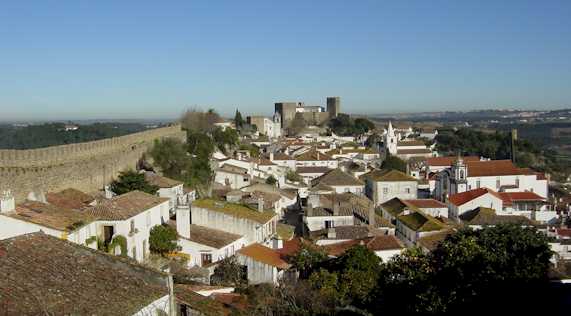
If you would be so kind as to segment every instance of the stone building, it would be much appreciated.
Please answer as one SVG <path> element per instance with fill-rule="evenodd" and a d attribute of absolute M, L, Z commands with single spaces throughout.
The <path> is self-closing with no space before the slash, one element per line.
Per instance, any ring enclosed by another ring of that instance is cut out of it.
<path fill-rule="evenodd" d="M 331 118 L 337 117 L 341 110 L 341 102 L 340 97 L 328 97 L 326 101 L 327 106 L 327 110 L 320 106 L 307 106 L 301 102 L 281 102 L 275 103 L 275 113 L 279 115 L 281 119 L 282 128 L 286 128 L 290 126 L 290 124 L 295 118 L 297 113 L 300 113 L 304 120 L 311 125 L 319 125 Z"/>

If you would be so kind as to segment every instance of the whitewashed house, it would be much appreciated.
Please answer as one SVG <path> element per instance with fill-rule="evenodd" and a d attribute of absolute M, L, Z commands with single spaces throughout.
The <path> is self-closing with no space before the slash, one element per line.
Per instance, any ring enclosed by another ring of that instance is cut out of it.
<path fill-rule="evenodd" d="M 233 189 L 239 189 L 248 185 L 252 182 L 252 178 L 251 174 L 249 174 L 247 169 L 227 164 L 215 170 L 215 175 L 214 182 L 227 186 Z"/>
<path fill-rule="evenodd" d="M 377 206 L 393 198 L 397 197 L 401 199 L 416 199 L 418 196 L 418 180 L 398 170 L 375 170 L 360 176 L 365 182 L 365 195 L 371 199 Z"/>
<path fill-rule="evenodd" d="M 256 242 L 261 243 L 269 241 L 275 235 L 278 216 L 275 212 L 262 209 L 253 209 L 240 204 L 231 203 L 209 199 L 200 199 L 193 202 L 191 206 L 191 223 L 197 225 L 219 230 L 242 236 L 244 236 L 248 245 Z"/>
<path fill-rule="evenodd" d="M 296 167 L 327 167 L 333 169 L 338 168 L 338 161 L 330 156 L 320 152 L 317 149 L 313 148 L 312 149 L 302 154 L 295 157 L 296 161 Z"/>
<path fill-rule="evenodd" d="M 446 230 L 448 227 L 444 224 L 433 217 L 420 211 L 414 211 L 412 212 L 406 212 L 396 217 L 396 235 L 403 243 L 409 247 L 414 246 L 420 238 Z"/>
<path fill-rule="evenodd" d="M 286 276 L 286 271 L 290 268 L 290 264 L 283 260 L 279 252 L 264 246 L 258 243 L 254 243 L 239 250 L 237 256 L 238 262 L 245 266 L 246 266 L 246 273 L 249 284 L 258 284 L 263 283 L 278 284 L 281 279 Z"/>
<path fill-rule="evenodd" d="M 339 169 L 333 169 L 319 177 L 311 181 L 311 186 L 314 187 L 319 185 L 326 186 L 332 188 L 335 193 L 352 193 L 358 195 L 363 195 L 365 183 L 362 181 L 346 173 Z"/>
<path fill-rule="evenodd" d="M 485 207 L 490 208 L 498 212 L 502 212 L 503 208 L 503 198 L 496 192 L 487 188 L 481 188 L 451 195 L 448 200 L 449 212 L 449 217 L 456 220 L 461 214 L 479 207 Z"/>
<path fill-rule="evenodd" d="M 191 202 L 196 199 L 196 190 L 185 190 L 183 182 L 168 178 L 157 174 L 152 172 L 145 172 L 145 180 L 150 184 L 158 187 L 157 194 L 161 197 L 169 199 L 169 206 L 171 211 L 175 211 L 174 210 L 179 203 L 187 204 Z"/>
<path fill-rule="evenodd" d="M 448 206 L 442 202 L 432 199 L 412 199 L 410 200 L 404 200 L 403 202 L 409 205 L 411 205 L 424 212 L 434 217 L 448 217 Z"/>

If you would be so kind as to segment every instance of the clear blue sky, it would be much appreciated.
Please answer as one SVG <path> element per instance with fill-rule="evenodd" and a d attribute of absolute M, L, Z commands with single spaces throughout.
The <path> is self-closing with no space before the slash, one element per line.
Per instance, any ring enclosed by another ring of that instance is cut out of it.
<path fill-rule="evenodd" d="M 383 1 L 379 0 L 227 1 L 62 1 L 0 1 L 0 119 L 137 118 L 176 117 L 188 106 L 213 107 L 227 116 L 237 107 L 244 113 L 270 114 L 276 101 L 297 100 L 312 104 L 323 104 L 326 96 L 341 95 L 343 111 L 353 113 L 379 113 L 439 110 L 459 110 L 498 107 L 536 108 L 571 107 L 571 1 L 511 1 L 505 0 L 483 1 Z"/>

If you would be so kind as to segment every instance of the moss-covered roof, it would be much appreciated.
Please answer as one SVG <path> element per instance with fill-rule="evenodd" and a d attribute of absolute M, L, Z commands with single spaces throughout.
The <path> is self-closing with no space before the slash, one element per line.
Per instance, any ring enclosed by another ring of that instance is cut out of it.
<path fill-rule="evenodd" d="M 395 197 L 395 198 L 389 200 L 381 204 L 380 206 L 384 211 L 389 213 L 390 214 L 395 217 L 399 215 L 407 209 L 415 211 L 419 211 L 421 210 L 414 206 L 407 203 L 400 199 Z"/>
<path fill-rule="evenodd" d="M 294 234 L 294 230 L 295 228 L 293 226 L 281 223 L 278 223 L 276 228 L 276 232 L 279 238 L 283 240 L 290 240 L 293 238 Z"/>
<path fill-rule="evenodd" d="M 266 223 L 274 218 L 277 214 L 272 211 L 267 211 L 260 212 L 247 206 L 241 204 L 231 203 L 209 199 L 200 199 L 193 202 L 191 206 L 196 207 L 204 208 L 210 210 L 227 214 L 233 216 L 246 219 L 252 220 L 258 222 L 262 224 Z"/>
<path fill-rule="evenodd" d="M 412 212 L 412 213 L 405 215 L 398 216 L 398 220 L 406 226 L 415 231 L 422 232 L 434 231 L 439 230 L 446 228 L 444 224 L 438 221 L 431 216 L 420 212 Z"/>
<path fill-rule="evenodd" d="M 390 182 L 411 181 L 418 181 L 418 180 L 400 171 L 392 169 L 390 170 L 377 169 L 365 174 L 360 177 L 362 179 L 369 179 L 373 181 L 380 182 Z"/>

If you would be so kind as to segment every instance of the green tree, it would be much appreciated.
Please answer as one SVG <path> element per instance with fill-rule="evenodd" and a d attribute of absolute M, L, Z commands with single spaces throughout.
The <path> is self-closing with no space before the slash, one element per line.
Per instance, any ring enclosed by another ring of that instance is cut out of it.
<path fill-rule="evenodd" d="M 157 225 L 152 228 L 149 235 L 149 247 L 152 253 L 153 252 L 164 256 L 167 253 L 181 250 L 177 243 L 178 237 L 177 231 L 172 227 L 165 224 L 163 225 Z"/>
<path fill-rule="evenodd" d="M 240 287 L 246 284 L 247 278 L 245 271 L 242 265 L 240 265 L 234 256 L 230 256 L 220 260 L 214 271 L 214 273 L 210 280 L 213 285 L 219 285 L 236 287 Z"/>
<path fill-rule="evenodd" d="M 189 132 L 210 133 L 217 127 L 213 124 L 224 121 L 214 109 L 210 109 L 206 112 L 196 108 L 189 110 L 185 112 L 181 118 L 181 124 L 183 128 Z"/>
<path fill-rule="evenodd" d="M 315 267 L 327 260 L 327 254 L 323 250 L 323 249 L 307 245 L 303 242 L 302 242 L 298 251 L 292 255 L 288 257 L 288 262 L 290 262 L 293 266 L 300 274 L 300 278 L 307 278 Z"/>
<path fill-rule="evenodd" d="M 244 119 L 243 119 L 241 114 L 237 108 L 236 110 L 234 119 L 234 123 L 237 129 L 238 129 L 242 128 L 245 124 L 245 123 Z"/>
<path fill-rule="evenodd" d="M 265 183 L 271 185 L 276 185 L 277 181 L 277 179 L 272 175 L 271 175 L 266 179 Z"/>
<path fill-rule="evenodd" d="M 149 153 L 153 159 L 155 164 L 159 167 L 165 176 L 175 179 L 181 179 L 184 173 L 190 164 L 190 158 L 186 150 L 187 146 L 177 139 L 170 138 L 155 141 L 154 145 Z"/>
<path fill-rule="evenodd" d="M 387 153 L 387 155 L 384 161 L 382 162 L 381 167 L 383 169 L 390 170 L 390 169 L 394 170 L 398 170 L 402 172 L 406 172 L 407 166 L 406 162 L 399 158 L 395 156 L 393 156 Z"/>
<path fill-rule="evenodd" d="M 132 170 L 128 170 L 120 173 L 117 179 L 110 184 L 110 188 L 115 194 L 120 195 L 132 191 L 137 190 L 145 192 L 150 194 L 154 194 L 158 191 L 158 187 L 150 184 L 145 180 L 145 175 Z"/>
<path fill-rule="evenodd" d="M 303 180 L 301 176 L 296 172 L 292 170 L 288 170 L 286 174 L 286 179 L 289 181 L 295 182 L 299 182 Z"/>
<path fill-rule="evenodd" d="M 222 128 L 216 128 L 212 133 L 212 137 L 217 148 L 221 151 L 225 153 L 230 149 L 238 145 L 239 140 L 239 136 L 237 131 L 233 129 L 229 128 L 222 130 Z"/>

